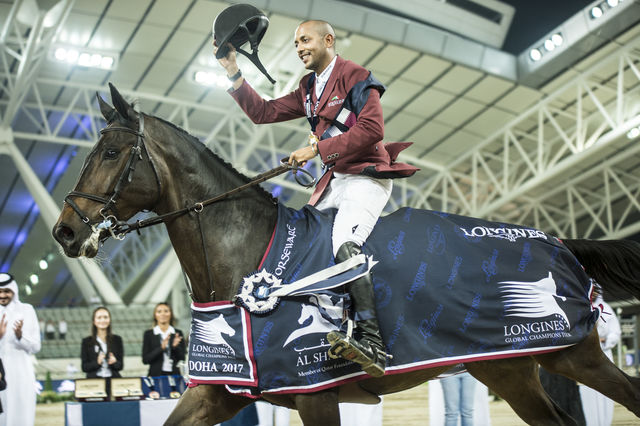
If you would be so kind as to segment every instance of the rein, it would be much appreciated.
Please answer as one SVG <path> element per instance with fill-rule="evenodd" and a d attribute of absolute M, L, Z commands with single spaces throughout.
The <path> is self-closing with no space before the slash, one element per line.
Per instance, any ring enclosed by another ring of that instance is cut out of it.
<path fill-rule="evenodd" d="M 196 203 L 190 206 L 177 210 L 132 223 L 128 223 L 118 222 L 114 229 L 115 234 L 123 236 L 132 231 L 138 231 L 143 228 L 165 222 L 170 219 L 192 212 L 200 213 L 206 206 L 230 197 L 230 196 L 291 170 L 295 172 L 300 171 L 310 176 L 312 179 L 311 183 L 304 183 L 298 180 L 296 174 L 296 180 L 299 184 L 308 188 L 312 187 L 315 183 L 315 178 L 312 177 L 309 172 L 295 165 L 284 164 L 280 166 L 258 175 L 245 184 L 213 197 Z"/>

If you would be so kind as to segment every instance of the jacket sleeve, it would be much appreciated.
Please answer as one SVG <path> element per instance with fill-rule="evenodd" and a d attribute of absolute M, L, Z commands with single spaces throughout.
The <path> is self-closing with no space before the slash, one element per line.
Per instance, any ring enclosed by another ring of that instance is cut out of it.
<path fill-rule="evenodd" d="M 34 354 L 40 351 L 41 345 L 39 325 L 36 313 L 33 307 L 27 304 L 23 304 L 22 307 L 24 314 L 24 318 L 22 330 L 22 335 L 21 339 L 15 339 L 15 345 L 19 348 L 30 354 Z"/>
<path fill-rule="evenodd" d="M 279 98 L 271 100 L 265 100 L 245 81 L 237 90 L 230 92 L 232 96 L 248 117 L 256 124 L 271 123 L 285 121 L 305 116 L 304 106 L 302 100 L 299 88 L 292 92 Z"/>
<path fill-rule="evenodd" d="M 89 373 L 97 371 L 101 367 L 97 362 L 97 354 L 95 351 L 94 345 L 91 344 L 91 338 L 86 338 L 82 340 L 81 351 L 81 362 L 82 372 Z"/>
<path fill-rule="evenodd" d="M 124 365 L 124 353 L 123 342 L 121 337 L 117 335 L 112 335 L 112 343 L 113 347 L 109 349 L 114 355 L 116 362 L 109 367 L 113 371 L 119 371 L 123 369 Z"/>
<path fill-rule="evenodd" d="M 152 330 L 148 330 L 144 332 L 143 340 L 142 359 L 144 364 L 150 364 L 157 360 L 161 357 L 163 352 L 161 346 L 158 341 Z M 156 340 L 155 345 L 154 343 L 154 339 Z"/>
<path fill-rule="evenodd" d="M 355 123 L 347 132 L 330 138 L 324 139 L 318 143 L 318 147 L 323 164 L 331 164 L 339 160 L 343 162 L 357 162 L 366 161 L 367 153 L 370 151 L 374 153 L 376 143 L 382 140 L 384 136 L 383 114 L 378 90 L 371 89 L 367 101 L 357 118 Z"/>
<path fill-rule="evenodd" d="M 182 339 L 176 347 L 171 347 L 171 357 L 174 362 L 174 364 L 185 359 L 186 348 L 185 337 L 181 330 L 176 330 L 176 334 L 182 335 Z M 171 340 L 172 342 L 173 338 L 172 336 Z"/>

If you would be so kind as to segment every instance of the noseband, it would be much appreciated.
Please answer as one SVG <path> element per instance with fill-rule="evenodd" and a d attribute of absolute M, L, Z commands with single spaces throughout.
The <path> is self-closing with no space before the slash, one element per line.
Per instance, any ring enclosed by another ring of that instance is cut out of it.
<path fill-rule="evenodd" d="M 72 191 L 68 193 L 64 200 L 73 209 L 83 222 L 89 226 L 94 230 L 95 225 L 99 223 L 96 229 L 106 229 L 110 232 L 111 236 L 117 239 L 123 239 L 125 234 L 115 232 L 116 226 L 120 226 L 125 223 L 117 219 L 116 203 L 126 182 L 130 184 L 138 160 L 142 160 L 142 150 L 146 148 L 144 144 L 144 117 L 141 112 L 139 115 L 139 127 L 137 131 L 126 127 L 107 127 L 100 130 L 100 134 L 117 131 L 124 132 L 136 135 L 136 142 L 132 147 L 126 164 L 116 183 L 112 194 L 108 197 L 104 197 L 80 191 Z M 99 212 L 103 220 L 92 222 L 89 218 L 74 201 L 72 197 L 79 197 L 102 203 L 103 205 Z M 160 184 L 157 172 L 151 161 L 151 166 L 154 172 L 159 187 Z"/>

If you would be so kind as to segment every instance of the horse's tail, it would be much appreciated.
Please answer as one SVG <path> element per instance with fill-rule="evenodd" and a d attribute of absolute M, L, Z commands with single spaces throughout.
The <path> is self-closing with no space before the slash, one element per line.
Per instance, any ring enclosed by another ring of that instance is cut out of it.
<path fill-rule="evenodd" d="M 604 241 L 581 239 L 564 239 L 563 243 L 573 253 L 583 266 L 587 274 L 602 286 L 605 292 L 616 295 L 630 294 L 640 300 L 640 243 L 629 240 L 602 240 Z"/>

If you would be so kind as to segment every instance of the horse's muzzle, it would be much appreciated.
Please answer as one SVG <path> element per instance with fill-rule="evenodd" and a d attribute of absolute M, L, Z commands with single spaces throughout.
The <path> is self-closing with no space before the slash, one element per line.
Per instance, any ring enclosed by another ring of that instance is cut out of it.
<path fill-rule="evenodd" d="M 80 251 L 81 243 L 77 241 L 77 236 L 73 229 L 69 226 L 63 223 L 58 223 L 53 227 L 52 232 L 53 238 L 58 242 L 64 251 L 67 256 L 75 258 L 81 256 Z"/>

